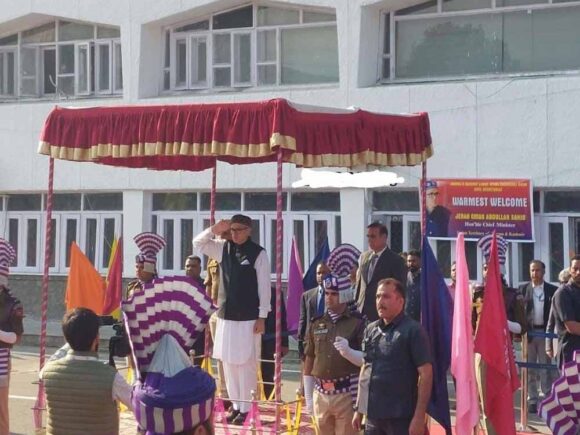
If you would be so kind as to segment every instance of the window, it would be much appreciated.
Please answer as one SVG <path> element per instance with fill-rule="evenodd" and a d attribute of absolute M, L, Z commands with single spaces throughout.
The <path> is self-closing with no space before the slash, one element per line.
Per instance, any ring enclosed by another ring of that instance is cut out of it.
<path fill-rule="evenodd" d="M 256 5 L 251 5 L 214 15 L 205 19 L 167 29 L 164 35 L 163 79 L 162 84 L 164 90 L 170 90 L 290 85 L 295 84 L 338 83 L 338 45 L 335 13 L 328 11 L 319 11 Z"/>
<path fill-rule="evenodd" d="M 409 80 L 450 78 L 454 77 L 556 72 L 580 69 L 580 28 L 577 24 L 580 19 L 580 1 L 559 2 L 551 0 L 440 0 L 433 0 L 383 15 L 381 52 L 379 58 L 381 80 L 404 79 Z"/>
<path fill-rule="evenodd" d="M 373 191 L 372 196 L 372 204 L 373 210 L 388 211 L 419 211 L 419 195 L 417 191 L 403 191 L 399 190 L 395 191 Z"/>
<path fill-rule="evenodd" d="M 47 96 L 74 97 L 122 93 L 122 61 L 119 28 L 61 20 L 56 20 L 28 30 L 0 39 L 0 97 L 43 97 Z"/>

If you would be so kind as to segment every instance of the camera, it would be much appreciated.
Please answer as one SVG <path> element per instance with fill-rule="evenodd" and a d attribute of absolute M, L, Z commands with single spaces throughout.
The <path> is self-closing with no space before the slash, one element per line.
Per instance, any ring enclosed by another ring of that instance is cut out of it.
<path fill-rule="evenodd" d="M 118 357 L 122 358 L 128 356 L 131 352 L 131 348 L 129 342 L 129 340 L 125 326 L 123 322 L 115 320 L 112 316 L 100 316 L 101 326 L 112 326 L 115 333 L 109 340 L 109 365 L 115 368 L 114 357 Z"/>

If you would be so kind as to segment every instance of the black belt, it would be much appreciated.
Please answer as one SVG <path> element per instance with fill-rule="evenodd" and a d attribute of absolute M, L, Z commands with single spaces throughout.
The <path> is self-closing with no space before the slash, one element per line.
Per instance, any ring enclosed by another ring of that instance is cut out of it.
<path fill-rule="evenodd" d="M 543 325 L 533 325 L 533 328 L 536 329 L 543 329 L 546 327 Z"/>

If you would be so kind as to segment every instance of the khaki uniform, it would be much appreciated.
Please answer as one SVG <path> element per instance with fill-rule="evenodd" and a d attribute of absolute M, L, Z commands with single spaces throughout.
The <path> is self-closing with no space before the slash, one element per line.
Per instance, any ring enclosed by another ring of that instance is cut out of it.
<path fill-rule="evenodd" d="M 320 435 L 341 435 L 356 434 L 351 424 L 353 416 L 353 397 L 356 390 L 359 368 L 341 356 L 334 347 L 335 337 L 343 337 L 347 339 L 351 348 L 360 350 L 365 323 L 361 316 L 357 313 L 351 313 L 348 309 L 334 321 L 328 313 L 320 317 L 312 318 L 305 351 L 306 358 L 313 358 L 313 366 L 311 374 L 315 379 L 316 384 L 313 396 L 313 404 L 315 420 Z"/>

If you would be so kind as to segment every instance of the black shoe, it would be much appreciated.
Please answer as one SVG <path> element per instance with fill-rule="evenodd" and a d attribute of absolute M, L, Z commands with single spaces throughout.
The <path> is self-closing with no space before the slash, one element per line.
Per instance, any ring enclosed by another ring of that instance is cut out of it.
<path fill-rule="evenodd" d="M 537 404 L 533 403 L 528 405 L 528 413 L 531 414 L 537 414 Z"/>
<path fill-rule="evenodd" d="M 226 421 L 229 423 L 231 423 L 237 418 L 240 413 L 240 411 L 233 408 L 232 407 L 229 413 L 228 413 L 226 417 Z"/>
<path fill-rule="evenodd" d="M 238 414 L 233 420 L 231 423 L 234 425 L 242 426 L 245 422 L 246 418 L 248 414 L 246 411 L 246 413 L 238 412 Z"/>

